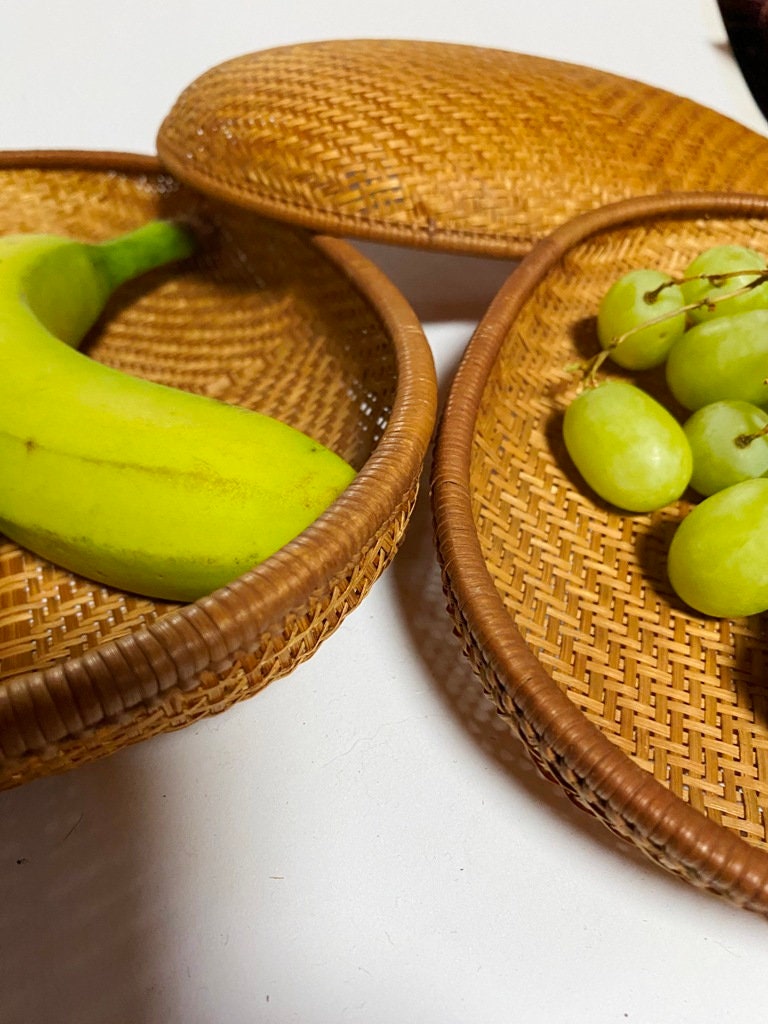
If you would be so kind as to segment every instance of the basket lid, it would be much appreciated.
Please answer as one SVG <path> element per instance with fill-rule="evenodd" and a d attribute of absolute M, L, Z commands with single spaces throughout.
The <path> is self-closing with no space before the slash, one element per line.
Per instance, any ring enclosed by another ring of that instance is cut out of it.
<path fill-rule="evenodd" d="M 328 233 L 437 250 L 516 258 L 563 221 L 586 210 L 637 194 L 717 188 L 735 191 L 763 191 L 768 175 L 768 138 L 690 100 L 639 82 L 579 65 L 483 47 L 411 40 L 351 39 L 289 45 L 236 57 L 206 71 L 182 92 L 159 128 L 157 150 L 167 169 L 190 186 L 265 215 Z"/>

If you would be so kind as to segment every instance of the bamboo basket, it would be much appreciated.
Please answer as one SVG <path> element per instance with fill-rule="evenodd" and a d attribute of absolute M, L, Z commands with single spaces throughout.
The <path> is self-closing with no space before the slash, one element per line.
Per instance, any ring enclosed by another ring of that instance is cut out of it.
<path fill-rule="evenodd" d="M 525 255 L 533 244 L 564 221 L 585 210 L 639 194 L 717 188 L 762 192 L 768 179 L 767 139 L 717 112 L 673 93 L 595 68 L 487 47 L 403 39 L 343 39 L 297 44 L 243 54 L 205 71 L 183 90 L 159 128 L 156 147 L 165 167 L 195 188 L 270 216 L 326 232 L 435 250 L 511 258 Z"/>
<path fill-rule="evenodd" d="M 687 193 L 634 198 L 578 216 L 540 242 L 503 286 L 474 335 L 454 381 L 442 420 L 432 473 L 435 530 L 448 604 L 468 657 L 500 715 L 521 738 L 536 765 L 576 803 L 666 869 L 747 908 L 768 914 L 768 695 L 766 691 L 768 647 L 765 616 L 722 622 L 692 613 L 677 600 L 668 583 L 664 561 L 671 534 L 696 497 L 689 493 L 676 504 L 649 515 L 622 515 L 588 492 L 568 459 L 561 438 L 561 416 L 579 381 L 569 366 L 597 351 L 594 318 L 600 298 L 620 273 L 643 265 L 680 273 L 697 252 L 720 242 L 738 242 L 768 253 L 768 196 Z M 635 376 L 636 382 L 667 401 L 662 372 Z"/>
<path fill-rule="evenodd" d="M 421 468 L 434 427 L 436 392 L 432 357 L 414 313 L 387 279 L 346 242 L 312 235 L 204 197 L 178 182 L 153 159 L 121 154 L 0 153 L 0 232 L 48 230 L 91 240 L 108 237 L 158 216 L 186 216 L 208 225 L 202 252 L 190 267 L 158 272 L 122 290 L 91 339 L 90 355 L 129 372 L 267 412 L 308 432 L 349 460 L 360 473 L 342 496 L 307 530 L 270 559 L 224 588 L 188 606 L 152 601 L 100 586 L 61 570 L 0 538 L 0 789 L 86 763 L 136 741 L 189 724 L 249 696 L 307 659 L 361 601 L 397 551 L 415 500 Z"/>
<path fill-rule="evenodd" d="M 252 694 L 308 657 L 361 599 L 395 554 L 409 517 L 435 417 L 435 372 L 419 323 L 392 285 L 338 235 L 449 252 L 516 258 L 572 216 L 633 195 L 709 187 L 759 191 L 768 176 L 768 142 L 737 123 L 679 96 L 598 70 L 494 49 L 422 41 L 353 39 L 301 44 L 244 55 L 206 71 L 183 91 L 159 127 L 158 161 L 119 154 L 0 153 L 0 230 L 58 229 L 99 238 L 161 211 L 202 214 L 239 253 L 235 266 L 223 246 L 204 255 L 193 270 L 145 280 L 106 318 L 91 347 L 93 355 L 133 372 L 262 408 L 312 430 L 361 469 L 353 487 L 308 532 L 233 586 L 191 606 L 173 607 L 92 587 L 5 543 L 0 552 L 0 787 L 87 762 L 132 742 L 187 724 Z"/>

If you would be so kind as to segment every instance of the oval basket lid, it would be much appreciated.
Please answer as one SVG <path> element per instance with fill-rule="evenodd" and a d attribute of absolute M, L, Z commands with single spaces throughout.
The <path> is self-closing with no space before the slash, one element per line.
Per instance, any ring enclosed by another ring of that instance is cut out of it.
<path fill-rule="evenodd" d="M 768 139 L 690 100 L 630 79 L 579 65 L 483 47 L 422 41 L 353 39 L 291 45 L 240 56 L 207 70 L 184 90 L 161 125 L 156 144 L 161 160 L 177 177 L 196 188 L 269 216 L 329 233 L 438 250 L 517 258 L 559 223 L 583 211 L 636 194 L 716 188 L 739 191 L 763 191 L 768 175 Z"/>

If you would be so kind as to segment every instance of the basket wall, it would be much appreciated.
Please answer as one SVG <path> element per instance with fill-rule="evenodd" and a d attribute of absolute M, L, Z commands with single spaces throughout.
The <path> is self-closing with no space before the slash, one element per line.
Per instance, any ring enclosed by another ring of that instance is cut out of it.
<path fill-rule="evenodd" d="M 415 499 L 419 474 L 434 423 L 435 383 L 431 357 L 418 323 L 403 299 L 371 265 L 343 242 L 320 238 L 201 197 L 178 184 L 152 160 L 111 155 L 10 154 L 0 159 L 0 231 L 56 231 L 86 239 L 106 238 L 157 216 L 185 216 L 199 223 L 203 251 L 188 267 L 159 271 L 123 289 L 90 340 L 90 355 L 129 372 L 264 411 L 316 436 L 361 470 L 351 487 L 317 523 L 270 560 L 218 593 L 186 607 L 150 600 L 95 585 L 55 567 L 7 541 L 0 543 L 0 788 L 99 757 L 129 743 L 221 710 L 306 660 L 365 595 L 397 551 Z"/>

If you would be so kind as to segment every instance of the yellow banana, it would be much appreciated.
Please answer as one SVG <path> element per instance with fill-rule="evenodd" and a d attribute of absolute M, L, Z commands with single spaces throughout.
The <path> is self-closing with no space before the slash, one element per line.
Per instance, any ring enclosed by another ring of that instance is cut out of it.
<path fill-rule="evenodd" d="M 276 551 L 311 523 L 354 478 L 354 470 L 342 459 L 301 432 L 265 415 L 134 377 L 99 363 L 76 349 L 118 284 L 152 267 L 190 254 L 193 242 L 185 229 L 169 222 L 156 221 L 101 245 L 48 235 L 19 235 L 0 238 L 0 531 L 24 547 L 61 566 L 99 582 L 152 597 L 190 602 L 231 580 Z"/>

